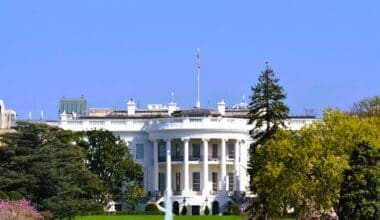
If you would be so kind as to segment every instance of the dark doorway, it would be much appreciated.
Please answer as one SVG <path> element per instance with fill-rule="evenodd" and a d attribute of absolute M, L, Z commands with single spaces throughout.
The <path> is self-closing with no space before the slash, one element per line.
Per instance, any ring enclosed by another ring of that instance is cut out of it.
<path fill-rule="evenodd" d="M 215 200 L 212 204 L 212 215 L 218 215 L 219 213 L 219 203 L 216 201 Z"/>
<path fill-rule="evenodd" d="M 190 214 L 195 215 L 200 215 L 200 206 L 191 206 L 192 213 Z"/>
<path fill-rule="evenodd" d="M 175 215 L 179 215 L 179 202 L 175 201 L 174 203 L 173 201 L 173 208 L 172 206 L 173 212 Z"/>

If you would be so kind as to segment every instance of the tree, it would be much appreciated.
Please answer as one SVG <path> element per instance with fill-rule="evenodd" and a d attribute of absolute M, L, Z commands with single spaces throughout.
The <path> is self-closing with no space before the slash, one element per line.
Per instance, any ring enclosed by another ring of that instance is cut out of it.
<path fill-rule="evenodd" d="M 339 206 L 339 215 L 341 219 L 380 219 L 380 181 L 379 177 L 380 173 L 380 148 L 372 146 L 367 142 L 361 142 L 357 144 L 350 157 L 350 168 L 344 171 L 344 180 L 341 187 Z"/>
<path fill-rule="evenodd" d="M 351 113 L 361 116 L 380 116 L 380 96 L 373 96 L 375 97 L 367 98 L 363 99 L 357 102 L 355 102 L 351 108 Z"/>
<path fill-rule="evenodd" d="M 284 90 L 280 84 L 279 86 L 279 79 L 275 75 L 274 71 L 267 65 L 264 71 L 261 72 L 257 84 L 251 88 L 252 92 L 251 101 L 249 105 L 249 112 L 248 114 L 249 120 L 248 124 L 253 124 L 254 126 L 249 133 L 254 141 L 249 148 L 250 156 L 248 164 L 248 171 L 251 177 L 254 177 L 257 173 L 255 168 L 257 163 L 252 155 L 254 155 L 258 146 L 263 145 L 272 137 L 280 127 L 285 127 L 285 121 L 288 117 L 289 108 L 285 105 L 283 101 L 286 97 Z M 250 186 L 255 190 L 255 185 Z"/>
<path fill-rule="evenodd" d="M 17 132 L 5 134 L 2 138 L 4 146 L 0 148 L 0 190 L 7 192 L 16 191 L 36 205 L 39 210 L 50 210 L 54 213 L 55 217 L 61 218 L 66 217 L 72 217 L 76 214 L 97 211 L 101 210 L 101 205 L 96 200 L 96 196 L 101 190 L 101 183 L 98 178 L 87 169 L 84 164 L 84 150 L 73 143 L 77 136 L 71 132 L 41 124 L 25 123 L 18 123 L 17 128 Z"/>
<path fill-rule="evenodd" d="M 258 197 L 250 211 L 262 217 L 268 214 L 273 217 L 284 216 L 289 208 L 294 207 L 298 219 L 308 219 L 319 216 L 331 209 L 337 207 L 344 170 L 349 168 L 349 156 L 355 148 L 355 144 L 359 141 L 366 141 L 378 147 L 380 143 L 380 118 L 363 118 L 345 114 L 338 111 L 329 109 L 325 111 L 323 119 L 297 131 L 280 129 L 263 145 L 257 148 L 252 157 L 255 162 L 254 171 L 256 175 L 251 178 Z"/>
<path fill-rule="evenodd" d="M 84 137 L 77 143 L 85 149 L 87 165 L 88 169 L 99 177 L 105 187 L 100 198 L 105 205 L 111 200 L 116 201 L 125 201 L 133 207 L 144 193 L 143 189 L 140 185 L 140 182 L 143 178 L 143 173 L 141 165 L 134 162 L 128 148 L 123 140 L 118 137 L 114 136 L 112 132 L 103 130 L 92 130 L 83 133 Z"/>
<path fill-rule="evenodd" d="M 255 86 L 251 88 L 253 95 L 252 93 L 251 101 L 249 105 L 249 124 L 254 124 L 253 128 L 250 132 L 250 134 L 255 141 L 252 146 L 255 148 L 256 147 L 263 144 L 267 140 L 281 127 L 285 127 L 285 122 L 288 118 L 289 108 L 285 105 L 283 101 L 286 97 L 286 96 L 282 87 L 279 83 L 279 79 L 275 75 L 274 71 L 267 65 L 264 71 L 262 71 L 259 77 L 258 82 Z"/>

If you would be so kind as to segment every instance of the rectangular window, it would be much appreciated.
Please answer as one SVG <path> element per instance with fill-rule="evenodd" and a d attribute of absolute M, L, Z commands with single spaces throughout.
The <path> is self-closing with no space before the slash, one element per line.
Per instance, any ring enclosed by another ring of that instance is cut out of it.
<path fill-rule="evenodd" d="M 228 157 L 229 159 L 233 159 L 235 155 L 235 144 L 228 144 Z"/>
<path fill-rule="evenodd" d="M 193 191 L 200 191 L 200 172 L 194 172 L 192 173 L 193 179 Z"/>
<path fill-rule="evenodd" d="M 180 191 L 181 181 L 181 173 L 180 172 L 176 172 L 176 191 L 179 192 Z"/>
<path fill-rule="evenodd" d="M 233 187 L 234 179 L 233 181 L 234 174 L 233 176 L 234 173 L 233 172 L 229 172 L 228 175 L 228 191 L 233 191 Z"/>
<path fill-rule="evenodd" d="M 144 144 L 136 144 L 136 159 L 144 159 Z"/>
<path fill-rule="evenodd" d="M 200 157 L 200 144 L 192 144 L 192 158 L 197 159 L 201 158 Z"/>
<path fill-rule="evenodd" d="M 217 191 L 217 172 L 212 172 L 212 189 L 213 191 Z"/>
<path fill-rule="evenodd" d="M 158 160 L 159 162 L 166 161 L 166 144 L 164 143 L 159 143 L 158 146 Z"/>
<path fill-rule="evenodd" d="M 165 173 L 161 173 L 160 171 L 159 176 L 159 184 L 158 182 L 159 186 L 159 191 L 163 192 L 164 191 L 166 186 L 165 185 L 166 180 L 165 177 Z"/>
<path fill-rule="evenodd" d="M 212 144 L 212 158 L 217 158 L 218 156 L 218 144 Z"/>

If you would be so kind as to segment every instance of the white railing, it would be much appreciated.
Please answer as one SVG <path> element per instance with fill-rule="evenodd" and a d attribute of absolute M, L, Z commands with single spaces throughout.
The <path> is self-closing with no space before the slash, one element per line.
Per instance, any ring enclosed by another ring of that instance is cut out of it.
<path fill-rule="evenodd" d="M 247 125 L 247 119 L 233 118 L 222 118 L 200 117 L 186 117 L 182 118 L 170 118 L 148 119 L 127 119 L 123 120 L 117 119 L 118 120 L 106 119 L 102 120 L 86 119 L 70 119 L 61 121 L 61 127 L 65 129 L 78 130 L 104 129 L 114 131 L 143 131 L 181 129 L 204 129 L 249 130 L 251 129 L 253 125 Z M 297 130 L 304 126 L 312 123 L 315 119 L 292 119 L 287 121 L 287 125 L 293 130 Z"/>

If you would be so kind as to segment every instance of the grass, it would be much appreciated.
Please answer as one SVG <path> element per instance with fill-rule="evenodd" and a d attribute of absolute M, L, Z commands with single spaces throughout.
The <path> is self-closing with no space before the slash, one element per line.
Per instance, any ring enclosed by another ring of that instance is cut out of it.
<path fill-rule="evenodd" d="M 115 216 L 109 215 L 97 215 L 93 216 L 80 216 L 75 218 L 75 220 L 161 220 L 165 219 L 163 215 L 113 215 Z M 190 220 L 197 219 L 216 220 L 239 220 L 242 218 L 239 216 L 174 216 L 174 220 Z"/>

